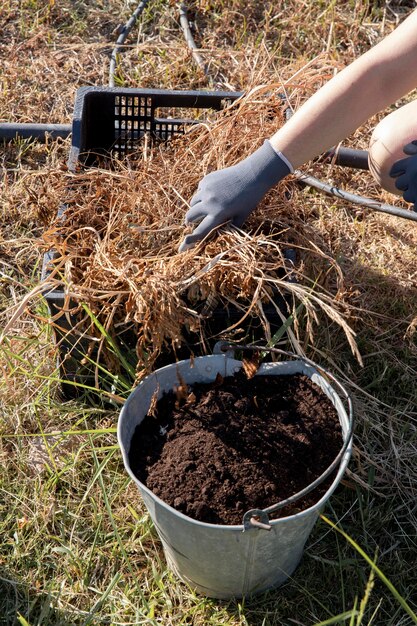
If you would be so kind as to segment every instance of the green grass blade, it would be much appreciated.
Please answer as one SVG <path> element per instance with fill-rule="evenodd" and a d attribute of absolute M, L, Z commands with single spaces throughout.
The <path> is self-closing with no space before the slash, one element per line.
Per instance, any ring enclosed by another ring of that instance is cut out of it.
<path fill-rule="evenodd" d="M 49 433 L 44 432 L 40 433 L 19 433 L 1 434 L 0 438 L 22 438 L 41 437 L 55 437 L 53 438 L 62 437 L 76 435 L 92 435 L 111 434 L 117 432 L 117 427 L 107 427 L 109 428 L 87 429 L 81 430 L 76 430 L 56 431 Z"/>
<path fill-rule="evenodd" d="M 314 626 L 329 626 L 335 624 L 339 624 L 344 621 L 351 619 L 357 616 L 358 614 L 357 610 L 353 609 L 345 612 L 321 622 L 314 624 Z"/>
<path fill-rule="evenodd" d="M 321 514 L 320 518 L 345 538 L 367 562 L 375 572 L 376 574 L 389 590 L 404 610 L 411 618 L 414 624 L 417 624 L 417 616 L 416 614 L 395 587 L 373 561 L 351 537 L 325 516 Z"/>
<path fill-rule="evenodd" d="M 354 619 L 357 613 L 356 609 L 358 601 L 358 599 L 359 598 L 355 597 L 353 611 L 352 616 L 350 621 L 349 626 L 354 626 Z"/>
<path fill-rule="evenodd" d="M 101 490 L 105 507 L 111 523 L 119 548 L 127 567 L 128 568 L 136 587 L 138 595 L 145 612 L 149 614 L 149 605 L 137 580 L 137 576 L 133 568 L 128 555 L 126 552 L 123 541 L 120 535 L 111 507 L 108 497 L 102 474 L 99 470 L 100 468 L 100 463 L 97 457 L 96 451 L 93 440 L 90 435 L 90 444 L 93 457 L 97 472 L 96 474 Z M 153 620 L 149 623 L 155 624 Z"/>
<path fill-rule="evenodd" d="M 127 361 L 122 353 L 116 343 L 106 330 L 93 313 L 86 304 L 82 304 L 83 308 L 89 316 L 93 322 L 99 330 L 108 343 L 112 348 L 127 372 L 134 378 L 136 373 L 134 367 Z"/>
<path fill-rule="evenodd" d="M 297 307 L 294 314 L 290 314 L 282 325 L 271 338 L 269 342 L 267 343 L 267 347 L 275 347 L 276 345 L 281 339 L 289 327 L 290 328 L 292 326 L 294 321 L 304 306 L 301 302 Z"/>
<path fill-rule="evenodd" d="M 26 377 L 29 379 L 43 381 L 52 383 L 63 384 L 83 390 L 87 392 L 90 391 L 116 402 L 123 404 L 126 400 L 119 395 L 93 386 L 82 383 L 60 378 L 59 373 L 55 374 L 44 375 L 37 372 L 38 368 L 31 370 L 30 368 L 21 366 L 12 366 L 10 359 L 8 362 L 10 366 L 9 377 L 16 375 L 21 375 Z M 28 365 L 27 359 L 21 359 L 22 364 Z M 126 391 L 130 391 L 131 387 L 126 385 Z M 10 353 L 9 356 L 14 357 L 14 354 Z M 1 350 L 3 354 L 7 353 L 3 350 Z"/>
<path fill-rule="evenodd" d="M 83 626 L 87 626 L 91 623 L 91 619 L 98 609 L 102 606 L 112 590 L 116 584 L 117 584 L 121 577 L 121 573 L 119 572 L 114 575 L 108 586 L 102 595 L 89 612 L 88 616 L 84 622 L 83 621 Z"/>
<path fill-rule="evenodd" d="M 117 383 L 119 383 L 126 389 L 124 390 L 130 391 L 132 384 L 128 382 L 126 378 L 120 374 L 115 374 L 111 372 L 101 364 L 95 361 L 87 355 L 84 356 L 85 361 L 89 363 L 100 372 L 111 378 L 115 381 L 117 378 Z"/>

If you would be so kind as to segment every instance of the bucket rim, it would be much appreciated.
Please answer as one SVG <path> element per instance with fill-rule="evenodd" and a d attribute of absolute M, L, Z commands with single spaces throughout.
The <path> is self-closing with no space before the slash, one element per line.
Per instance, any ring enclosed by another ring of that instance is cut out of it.
<path fill-rule="evenodd" d="M 117 427 L 117 439 L 122 455 L 125 469 L 136 485 L 161 506 L 183 520 L 198 526 L 213 529 L 217 528 L 234 532 L 248 530 L 243 523 L 238 525 L 216 524 L 200 521 L 182 513 L 164 501 L 138 479 L 131 469 L 129 461 L 129 454 L 123 442 L 121 430 L 124 416 L 128 409 L 129 399 L 152 377 L 156 377 L 157 373 L 184 364 L 211 360 L 220 358 L 224 361 L 232 361 L 238 366 L 242 367 L 242 361 L 237 360 L 225 354 L 213 354 L 189 359 L 185 359 L 165 366 L 156 370 L 144 378 L 133 390 L 120 412 Z M 304 510 L 297 513 L 276 519 L 270 519 L 268 523 L 273 528 L 288 521 L 303 518 L 320 511 L 338 486 L 350 460 L 353 446 L 353 428 L 346 437 L 342 434 L 343 443 L 346 448 L 340 459 L 339 465 L 336 476 L 327 490 L 317 502 Z M 328 385 L 339 400 L 346 421 L 349 425 L 352 421 L 347 414 L 345 407 L 337 391 L 324 378 L 320 371 L 328 372 L 307 358 L 303 363 Z M 268 362 L 261 364 L 260 370 L 265 366 L 272 366 L 285 365 L 291 361 L 282 361 L 278 363 Z M 339 382 L 332 376 L 333 380 L 344 389 Z M 259 370 L 255 375 L 264 375 Z M 269 374 L 275 375 L 271 372 L 264 372 Z"/>

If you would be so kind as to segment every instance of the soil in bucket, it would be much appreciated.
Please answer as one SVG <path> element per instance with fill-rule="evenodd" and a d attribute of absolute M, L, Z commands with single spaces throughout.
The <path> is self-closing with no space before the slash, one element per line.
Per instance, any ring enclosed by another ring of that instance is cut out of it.
<path fill-rule="evenodd" d="M 232 525 L 241 524 L 244 513 L 253 508 L 266 508 L 298 492 L 323 473 L 334 459 L 342 446 L 342 432 L 337 412 L 325 393 L 306 376 L 300 374 L 283 376 L 258 376 L 248 379 L 242 371 L 232 377 L 222 378 L 218 376 L 214 383 L 189 386 L 179 384 L 176 392 L 169 392 L 151 407 L 150 412 L 136 429 L 132 438 L 129 455 L 131 469 L 140 481 L 167 504 L 190 517 L 203 522 Z M 275 518 L 290 515 L 314 505 L 328 489 L 332 476 L 301 500 L 286 507 L 275 514 Z"/>

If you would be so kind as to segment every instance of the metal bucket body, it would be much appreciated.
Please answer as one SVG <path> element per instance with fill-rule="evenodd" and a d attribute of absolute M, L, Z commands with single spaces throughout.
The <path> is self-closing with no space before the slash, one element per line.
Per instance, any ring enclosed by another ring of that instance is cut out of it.
<path fill-rule="evenodd" d="M 161 540 L 169 567 L 185 582 L 197 591 L 207 596 L 223 599 L 255 594 L 280 585 L 292 574 L 301 559 L 305 543 L 324 505 L 342 478 L 351 454 L 351 443 L 347 448 L 334 481 L 321 499 L 312 507 L 294 515 L 270 521 L 271 531 L 254 528 L 243 531 L 243 524 L 234 526 L 210 524 L 195 520 L 175 510 L 160 499 L 138 480 L 131 470 L 128 456 L 132 437 L 136 427 L 145 418 L 155 393 L 158 398 L 178 385 L 179 376 L 188 384 L 213 382 L 219 372 L 224 377 L 233 375 L 241 369 L 242 362 L 224 355 L 214 355 L 179 362 L 160 369 L 150 375 L 140 383 L 127 400 L 121 412 L 118 424 L 118 438 L 126 470 L 137 485 Z M 341 399 L 334 389 L 315 368 L 301 361 L 262 364 L 256 375 L 283 375 L 304 374 L 322 389 L 332 402 L 338 413 L 344 439 L 349 435 L 349 419 Z"/>

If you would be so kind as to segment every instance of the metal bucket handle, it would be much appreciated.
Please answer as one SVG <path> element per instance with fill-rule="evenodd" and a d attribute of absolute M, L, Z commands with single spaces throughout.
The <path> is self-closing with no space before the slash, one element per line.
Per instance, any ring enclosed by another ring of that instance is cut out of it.
<path fill-rule="evenodd" d="M 243 521 L 244 531 L 253 528 L 271 530 L 272 526 L 269 523 L 269 515 L 303 497 L 312 491 L 326 479 L 336 468 L 342 460 L 353 438 L 354 420 L 353 407 L 351 399 L 345 387 L 328 371 L 307 358 L 278 348 L 250 345 L 235 344 L 224 341 L 217 343 L 214 349 L 214 353 L 226 353 L 226 356 L 233 356 L 235 350 L 243 350 L 254 351 L 262 353 L 265 352 L 278 354 L 301 361 L 317 370 L 323 377 L 331 380 L 342 394 L 347 402 L 348 410 L 348 418 L 349 428 L 343 444 L 339 452 L 333 461 L 322 474 L 306 487 L 295 494 L 271 506 L 264 509 L 253 509 L 246 512 L 243 517 Z"/>

